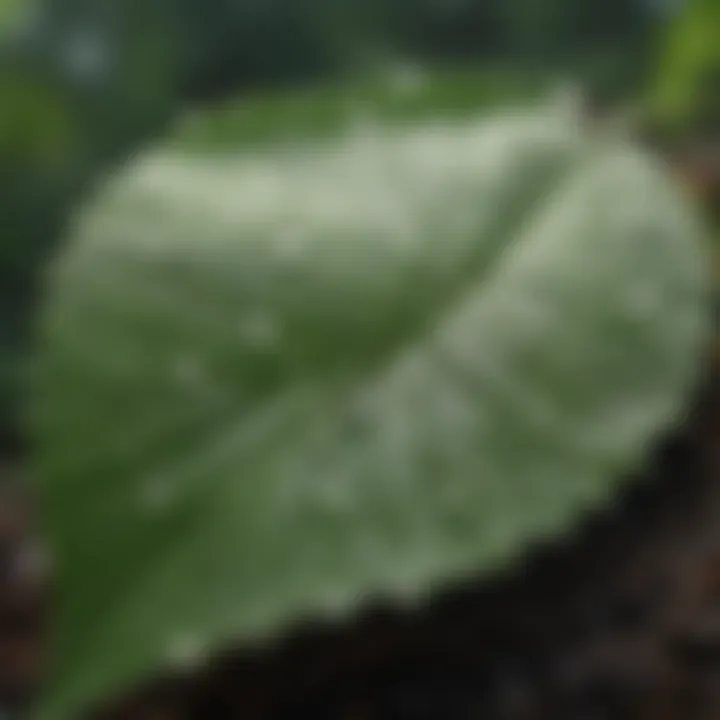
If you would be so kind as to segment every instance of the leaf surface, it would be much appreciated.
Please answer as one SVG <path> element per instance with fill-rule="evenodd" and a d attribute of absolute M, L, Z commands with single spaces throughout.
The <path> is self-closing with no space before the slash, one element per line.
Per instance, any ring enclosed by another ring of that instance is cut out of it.
<path fill-rule="evenodd" d="M 652 162 L 622 144 L 593 145 L 552 112 L 472 121 L 369 129 L 325 144 L 221 156 L 161 152 L 136 163 L 80 220 L 76 240 L 57 266 L 37 377 L 38 485 L 58 566 L 59 598 L 56 681 L 39 716 L 59 720 L 171 663 L 196 662 L 223 643 L 274 637 L 305 618 L 350 613 L 375 594 L 416 602 L 449 582 L 507 564 L 533 541 L 563 532 L 584 510 L 605 500 L 625 473 L 639 464 L 658 433 L 678 419 L 695 376 L 707 325 L 704 259 L 696 220 Z"/>

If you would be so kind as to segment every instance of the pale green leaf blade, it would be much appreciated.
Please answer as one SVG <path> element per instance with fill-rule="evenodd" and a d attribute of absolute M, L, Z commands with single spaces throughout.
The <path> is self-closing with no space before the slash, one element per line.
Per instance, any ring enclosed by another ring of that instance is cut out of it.
<path fill-rule="evenodd" d="M 704 258 L 696 221 L 654 164 L 628 147 L 593 147 L 569 123 L 549 113 L 476 122 L 368 131 L 324 146 L 233 157 L 154 155 L 133 168 L 82 221 L 79 237 L 59 265 L 39 375 L 40 490 L 59 571 L 58 675 L 42 716 L 57 720 L 173 661 L 196 659 L 223 643 L 275 636 L 309 615 L 350 612 L 374 593 L 416 601 L 441 584 L 509 562 L 531 541 L 564 531 L 584 510 L 607 498 L 624 473 L 641 461 L 650 443 L 680 415 L 696 373 L 707 324 Z"/>

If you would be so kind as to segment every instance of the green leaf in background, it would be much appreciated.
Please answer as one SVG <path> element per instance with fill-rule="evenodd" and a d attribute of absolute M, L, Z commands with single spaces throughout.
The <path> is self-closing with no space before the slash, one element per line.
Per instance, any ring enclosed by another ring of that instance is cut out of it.
<path fill-rule="evenodd" d="M 3 109 L 0 119 L 0 159 L 5 169 L 9 163 L 29 169 L 48 171 L 57 171 L 74 157 L 79 141 L 76 135 L 76 113 L 68 97 L 64 97 L 60 89 L 32 76 L 16 67 L 12 69 L 4 68 L 0 71 L 0 103 Z"/>
<path fill-rule="evenodd" d="M 55 676 L 38 717 L 62 720 L 174 663 L 199 662 L 220 645 L 276 636 L 307 617 L 350 613 L 373 594 L 417 602 L 440 585 L 508 563 L 534 540 L 561 533 L 586 509 L 608 499 L 618 481 L 643 459 L 650 443 L 680 415 L 697 372 L 706 329 L 706 265 L 696 220 L 652 162 L 619 141 L 586 141 L 573 123 L 550 110 L 484 119 L 361 128 L 326 143 L 216 155 L 165 150 L 143 158 L 81 219 L 72 247 L 58 264 L 47 310 L 36 386 L 37 480 L 49 540 L 56 555 L 59 608 Z"/>
<path fill-rule="evenodd" d="M 716 128 L 720 120 L 720 3 L 716 0 L 688 0 L 678 18 L 671 23 L 668 30 L 667 45 L 652 99 L 652 106 L 657 119 L 673 128 L 693 127 Z"/>
<path fill-rule="evenodd" d="M 46 79 L 33 75 L 7 48 L 0 48 L 0 445 L 6 453 L 21 434 L 20 406 L 22 366 L 31 330 L 30 316 L 34 308 L 34 297 L 37 293 L 36 267 L 49 253 L 60 226 L 61 207 L 65 204 L 74 181 L 79 145 L 75 114 L 66 97 Z"/>
<path fill-rule="evenodd" d="M 26 4 L 26 0 L 0 0 L 0 36 L 7 31 L 12 29 L 20 14 L 21 8 Z"/>
<path fill-rule="evenodd" d="M 62 228 L 77 202 L 114 161 L 121 160 L 140 143 L 160 130 L 175 109 L 173 55 L 169 21 L 154 3 L 146 3 L 141 15 L 126 2 L 122 18 L 118 17 L 119 6 L 106 3 L 61 3 L 61 12 L 47 2 L 34 3 L 29 0 L 22 5 L 21 25 L 13 23 L 0 44 L 0 283 L 0 446 L 11 453 L 24 434 L 24 382 L 33 318 L 41 294 L 39 278 L 44 265 L 56 251 Z"/>

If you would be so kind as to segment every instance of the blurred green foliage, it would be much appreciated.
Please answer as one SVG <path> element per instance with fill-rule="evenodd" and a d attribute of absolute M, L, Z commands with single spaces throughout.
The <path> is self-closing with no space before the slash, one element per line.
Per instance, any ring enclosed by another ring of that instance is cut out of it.
<path fill-rule="evenodd" d="M 131 4 L 96 3 L 83 9 L 80 3 L 66 3 L 60 8 L 48 6 L 29 14 L 7 34 L 0 50 L 0 232 L 0 320 L 3 361 L 0 371 L 0 444 L 12 444 L 17 433 L 17 399 L 23 388 L 17 375 L 25 360 L 36 303 L 40 296 L 38 271 L 55 248 L 74 207 L 107 169 L 133 149 L 144 137 L 153 135 L 172 112 L 174 65 L 170 39 L 161 32 L 166 14 L 153 15 L 151 4 L 132 13 Z"/>
<path fill-rule="evenodd" d="M 0 0 L 0 30 L 1 30 L 10 25 L 15 19 L 21 6 L 20 0 Z"/>
<path fill-rule="evenodd" d="M 677 132 L 685 130 L 705 132 L 715 130 L 720 126 L 720 2 L 716 0 L 687 0 L 685 8 L 675 21 L 668 27 L 665 53 L 661 60 L 657 82 L 652 100 L 653 110 L 658 122 Z"/>

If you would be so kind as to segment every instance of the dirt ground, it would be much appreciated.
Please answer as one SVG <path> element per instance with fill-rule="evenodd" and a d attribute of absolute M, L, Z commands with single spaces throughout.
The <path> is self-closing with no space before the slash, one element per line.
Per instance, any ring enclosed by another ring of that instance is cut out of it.
<path fill-rule="evenodd" d="M 341 720 L 720 720 L 720 371 L 713 371 L 698 395 L 695 411 L 680 430 L 658 446 L 644 474 L 632 481 L 614 506 L 586 519 L 576 533 L 533 552 L 507 575 L 454 587 L 414 614 L 387 606 L 368 608 L 363 616 L 344 626 L 303 628 L 278 648 L 227 653 L 193 675 L 160 680 L 137 696 L 112 703 L 94 715 L 93 720 L 285 720 L 300 718 Z M 41 679 L 50 593 L 32 538 L 32 515 L 15 460 L 2 469 L 4 482 L 0 499 L 0 706 L 3 718 L 23 718 Z"/>

